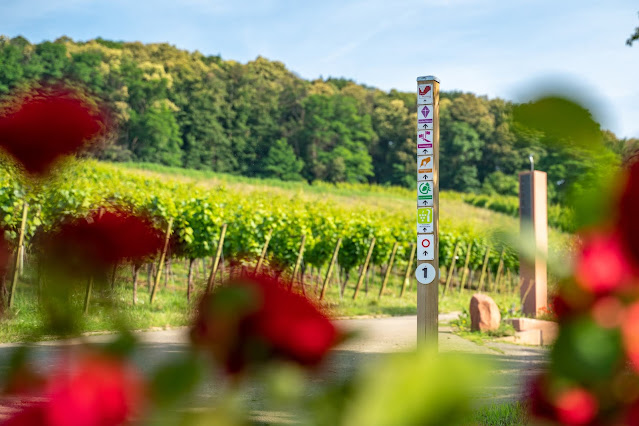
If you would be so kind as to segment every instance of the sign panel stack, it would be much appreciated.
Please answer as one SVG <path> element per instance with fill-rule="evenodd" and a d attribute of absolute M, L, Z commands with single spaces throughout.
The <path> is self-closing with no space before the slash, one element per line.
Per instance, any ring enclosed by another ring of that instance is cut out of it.
<path fill-rule="evenodd" d="M 438 252 L 439 240 L 438 236 L 439 188 L 439 79 L 433 76 L 417 77 L 417 261 L 416 278 L 418 282 L 417 294 L 418 298 L 417 337 L 420 343 L 427 342 L 429 346 L 437 346 L 439 269 L 438 260 Z"/>

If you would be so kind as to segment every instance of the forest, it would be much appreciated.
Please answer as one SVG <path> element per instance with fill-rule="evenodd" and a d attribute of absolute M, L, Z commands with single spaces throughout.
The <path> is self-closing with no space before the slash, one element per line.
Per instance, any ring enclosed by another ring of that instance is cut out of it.
<path fill-rule="evenodd" d="M 384 91 L 343 78 L 321 78 L 311 81 L 301 78 L 282 63 L 259 57 L 245 64 L 176 48 L 168 44 L 110 41 L 99 38 L 84 42 L 74 41 L 66 37 L 34 44 L 22 37 L 11 38 L 0 36 L 0 102 L 8 100 L 15 93 L 42 85 L 65 84 L 98 98 L 106 107 L 117 131 L 87 154 L 100 160 L 147 162 L 247 176 L 309 181 L 362 183 L 414 187 L 416 180 L 416 95 L 412 92 Z M 440 105 L 441 157 L 440 188 L 464 192 L 517 195 L 517 172 L 529 169 L 529 155 L 534 154 L 536 168 L 548 172 L 550 201 L 561 203 L 573 185 L 591 172 L 593 160 L 591 154 L 563 145 L 548 145 L 541 134 L 522 130 L 512 123 L 512 102 L 468 93 L 442 91 Z M 603 155 L 607 164 L 621 164 L 633 155 L 639 143 L 638 139 L 619 139 L 612 132 L 601 129 L 601 139 L 607 148 Z"/>

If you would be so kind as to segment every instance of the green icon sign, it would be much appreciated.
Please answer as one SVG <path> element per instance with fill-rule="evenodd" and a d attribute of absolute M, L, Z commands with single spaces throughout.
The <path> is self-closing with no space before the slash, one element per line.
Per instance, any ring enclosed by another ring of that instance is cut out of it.
<path fill-rule="evenodd" d="M 432 182 L 422 182 L 418 184 L 418 199 L 421 200 L 432 200 L 433 196 L 433 189 Z"/>
<path fill-rule="evenodd" d="M 419 185 L 419 190 L 420 194 L 425 195 L 430 195 L 432 192 L 432 187 L 430 183 L 431 182 L 424 182 Z"/>
<path fill-rule="evenodd" d="M 433 215 L 432 208 L 419 208 L 417 212 L 417 218 L 418 224 L 423 225 L 433 224 L 432 223 L 433 219 Z"/>

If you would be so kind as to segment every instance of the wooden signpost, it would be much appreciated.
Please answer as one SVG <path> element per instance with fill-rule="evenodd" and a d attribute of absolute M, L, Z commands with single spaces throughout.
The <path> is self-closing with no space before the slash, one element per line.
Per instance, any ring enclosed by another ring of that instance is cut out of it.
<path fill-rule="evenodd" d="M 439 193 L 439 79 L 433 76 L 417 77 L 417 235 L 417 259 L 416 278 L 418 282 L 417 295 L 417 338 L 418 344 L 427 344 L 432 347 L 437 348 L 438 328 L 439 262 L 438 255 L 439 235 L 438 237 Z"/>

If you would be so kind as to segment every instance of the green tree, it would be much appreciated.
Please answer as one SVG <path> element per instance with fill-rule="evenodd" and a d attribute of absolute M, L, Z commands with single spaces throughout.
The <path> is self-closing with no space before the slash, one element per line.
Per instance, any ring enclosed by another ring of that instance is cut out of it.
<path fill-rule="evenodd" d="M 22 64 L 22 54 L 20 48 L 11 44 L 5 39 L 0 39 L 0 94 L 4 94 L 9 93 L 12 88 L 22 79 L 24 72 Z"/>
<path fill-rule="evenodd" d="M 182 141 L 179 134 L 179 127 L 174 114 L 174 106 L 168 101 L 158 101 L 140 115 L 134 114 L 131 119 L 131 134 L 132 138 L 131 149 L 138 161 L 154 162 L 172 166 L 180 166 L 182 162 L 182 154 L 180 148 Z"/>
<path fill-rule="evenodd" d="M 373 112 L 373 123 L 377 138 L 370 150 L 373 158 L 375 181 L 379 183 L 414 187 L 416 182 L 416 166 L 415 157 L 416 153 L 415 130 L 415 115 L 410 113 L 404 102 L 399 99 L 392 99 L 384 95 L 378 95 L 377 100 L 378 104 Z"/>
<path fill-rule="evenodd" d="M 36 52 L 42 64 L 42 69 L 41 78 L 52 80 L 58 80 L 62 78 L 68 66 L 69 61 L 66 55 L 67 51 L 65 45 L 61 43 L 46 41 L 36 46 Z"/>
<path fill-rule="evenodd" d="M 300 173 L 304 167 L 304 163 L 301 159 L 297 158 L 291 146 L 289 146 L 286 139 L 278 139 L 272 146 L 263 162 L 263 167 L 261 174 L 265 177 L 274 177 L 286 181 L 298 181 L 303 179 Z"/>
<path fill-rule="evenodd" d="M 362 116 L 358 115 L 355 101 L 351 98 L 340 95 L 329 96 L 325 95 L 310 95 L 304 102 L 304 118 L 303 126 L 296 136 L 296 144 L 301 147 L 305 164 L 303 174 L 309 180 L 323 180 L 331 182 L 364 182 L 373 175 L 372 160 L 368 151 L 368 146 L 374 135 L 371 124 L 370 116 L 366 115 Z"/>
<path fill-rule="evenodd" d="M 440 158 L 440 163 L 447 166 L 440 168 L 440 184 L 443 189 L 451 189 L 459 191 L 473 191 L 478 189 L 480 185 L 476 163 L 481 159 L 481 140 L 477 132 L 468 123 L 457 121 L 448 122 L 446 126 L 441 126 Z M 446 113 L 445 109 L 442 115 Z"/>

